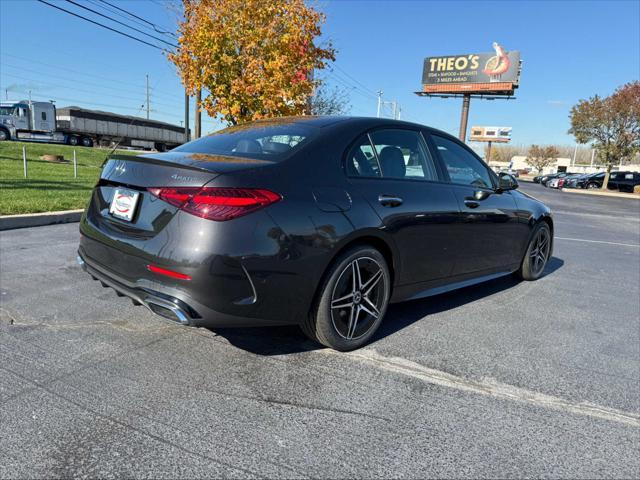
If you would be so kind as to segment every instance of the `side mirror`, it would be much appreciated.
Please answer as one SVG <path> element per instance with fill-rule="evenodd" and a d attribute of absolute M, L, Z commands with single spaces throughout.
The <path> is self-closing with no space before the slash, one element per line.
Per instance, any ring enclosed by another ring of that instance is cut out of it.
<path fill-rule="evenodd" d="M 514 190 L 518 188 L 518 183 L 516 179 L 511 175 L 503 172 L 498 175 L 499 183 L 499 190 L 504 191 Z"/>

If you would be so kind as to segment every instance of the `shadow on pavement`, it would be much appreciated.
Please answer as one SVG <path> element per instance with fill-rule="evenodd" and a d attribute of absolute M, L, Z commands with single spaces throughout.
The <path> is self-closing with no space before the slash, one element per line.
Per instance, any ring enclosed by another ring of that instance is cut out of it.
<path fill-rule="evenodd" d="M 516 286 L 520 281 L 510 274 L 487 282 L 438 295 L 421 299 L 390 305 L 383 322 L 371 341 L 375 342 L 395 333 L 427 316 L 456 308 Z M 223 337 L 231 344 L 239 348 L 258 355 L 279 355 L 311 351 L 326 348 L 309 340 L 296 325 L 282 327 L 228 328 L 211 329 L 214 333 Z M 542 278 L 552 274 L 564 265 L 564 260 L 553 256 L 547 264 Z"/>

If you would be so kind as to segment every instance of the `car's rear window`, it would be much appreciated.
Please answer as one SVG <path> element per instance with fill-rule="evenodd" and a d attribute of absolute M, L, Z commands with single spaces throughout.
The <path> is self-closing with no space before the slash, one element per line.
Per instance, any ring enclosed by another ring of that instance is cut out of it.
<path fill-rule="evenodd" d="M 251 124 L 230 127 L 178 147 L 174 151 L 224 155 L 278 161 L 286 158 L 312 136 L 317 128 L 295 123 L 260 122 Z"/>

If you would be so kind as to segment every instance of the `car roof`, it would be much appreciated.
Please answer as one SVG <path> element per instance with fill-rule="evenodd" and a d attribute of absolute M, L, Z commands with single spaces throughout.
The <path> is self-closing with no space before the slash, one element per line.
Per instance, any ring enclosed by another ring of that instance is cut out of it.
<path fill-rule="evenodd" d="M 267 123 L 277 125 L 293 124 L 297 123 L 304 125 L 321 128 L 339 125 L 342 127 L 351 126 L 365 128 L 373 128 L 381 126 L 393 126 L 398 127 L 403 126 L 408 127 L 428 129 L 434 132 L 448 137 L 457 138 L 446 132 L 422 124 L 386 118 L 353 116 L 340 116 L 336 115 L 322 116 L 304 115 L 306 116 L 297 116 L 281 117 L 258 120 L 250 123 L 258 125 L 262 123 Z"/>

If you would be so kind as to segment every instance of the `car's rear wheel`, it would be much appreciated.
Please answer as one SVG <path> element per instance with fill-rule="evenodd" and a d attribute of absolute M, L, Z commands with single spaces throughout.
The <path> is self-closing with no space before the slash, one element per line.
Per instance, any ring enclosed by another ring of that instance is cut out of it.
<path fill-rule="evenodd" d="M 325 276 L 314 305 L 308 319 L 302 326 L 303 331 L 312 339 L 335 350 L 346 351 L 355 349 L 367 343 L 380 325 L 387 309 L 390 293 L 390 273 L 386 262 L 379 250 L 366 246 L 359 246 L 345 252 L 336 259 Z"/>
<path fill-rule="evenodd" d="M 598 184 L 594 183 L 588 183 L 586 188 L 589 189 L 596 189 L 601 187 Z"/>
<path fill-rule="evenodd" d="M 550 256 L 551 248 L 551 234 L 549 226 L 544 221 L 536 226 L 524 257 L 520 268 L 517 273 L 520 278 L 524 280 L 530 281 L 538 279 L 542 274 Z"/>

